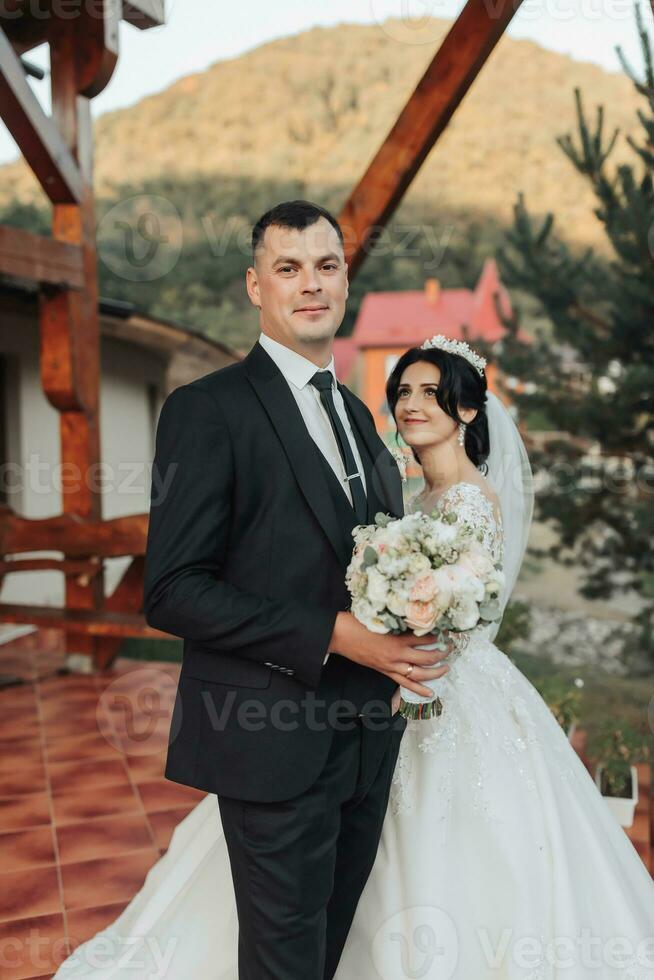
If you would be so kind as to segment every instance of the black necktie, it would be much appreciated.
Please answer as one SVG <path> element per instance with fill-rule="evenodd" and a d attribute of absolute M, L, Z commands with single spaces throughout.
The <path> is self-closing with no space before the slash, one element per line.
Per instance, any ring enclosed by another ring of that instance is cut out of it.
<path fill-rule="evenodd" d="M 351 489 L 354 508 L 359 524 L 367 524 L 367 498 L 349 440 L 335 406 L 332 390 L 332 375 L 330 371 L 319 371 L 311 378 L 310 382 L 319 392 L 321 401 L 326 410 L 340 450 L 349 484 Z"/>

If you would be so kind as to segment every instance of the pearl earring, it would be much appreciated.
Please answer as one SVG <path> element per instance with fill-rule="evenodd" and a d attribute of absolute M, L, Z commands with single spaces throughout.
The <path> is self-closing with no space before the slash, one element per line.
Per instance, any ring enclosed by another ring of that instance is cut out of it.
<path fill-rule="evenodd" d="M 459 428 L 458 441 L 459 445 L 463 446 L 465 442 L 465 435 L 467 427 L 465 423 L 460 423 Z"/>

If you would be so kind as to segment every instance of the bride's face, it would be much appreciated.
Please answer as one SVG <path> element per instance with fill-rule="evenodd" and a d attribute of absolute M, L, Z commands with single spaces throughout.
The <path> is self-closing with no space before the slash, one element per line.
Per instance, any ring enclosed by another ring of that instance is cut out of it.
<path fill-rule="evenodd" d="M 434 364 L 427 362 L 416 362 L 407 367 L 403 373 L 398 388 L 398 397 L 395 410 L 395 418 L 399 432 L 407 445 L 417 450 L 437 444 L 456 441 L 458 433 L 458 423 L 443 410 L 438 403 L 436 394 L 440 381 L 440 369 Z M 473 410 L 461 410 L 461 417 L 467 422 L 477 413 Z"/>

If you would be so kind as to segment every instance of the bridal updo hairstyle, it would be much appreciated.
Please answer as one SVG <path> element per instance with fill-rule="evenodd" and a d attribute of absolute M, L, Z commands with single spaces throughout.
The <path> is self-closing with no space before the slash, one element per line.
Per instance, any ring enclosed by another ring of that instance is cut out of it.
<path fill-rule="evenodd" d="M 386 398 L 394 420 L 400 382 L 406 368 L 417 362 L 431 363 L 440 369 L 440 379 L 436 392 L 436 398 L 441 409 L 457 423 L 463 422 L 458 413 L 458 407 L 478 409 L 473 422 L 467 423 L 464 446 L 467 457 L 486 475 L 488 469 L 486 463 L 490 450 L 488 423 L 485 407 L 487 386 L 486 375 L 481 376 L 474 366 L 461 356 L 438 348 L 425 349 L 414 347 L 406 351 L 399 359 L 389 377 L 386 386 Z M 419 455 L 412 449 L 414 459 L 420 464 Z"/>

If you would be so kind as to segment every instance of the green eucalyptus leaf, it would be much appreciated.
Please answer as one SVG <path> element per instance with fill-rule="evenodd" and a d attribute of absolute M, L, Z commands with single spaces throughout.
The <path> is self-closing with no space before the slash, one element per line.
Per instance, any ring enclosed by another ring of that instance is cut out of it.
<path fill-rule="evenodd" d="M 378 562 L 378 555 L 375 549 L 368 545 L 367 545 L 364 551 L 363 558 L 363 567 L 368 567 L 373 565 Z"/>

